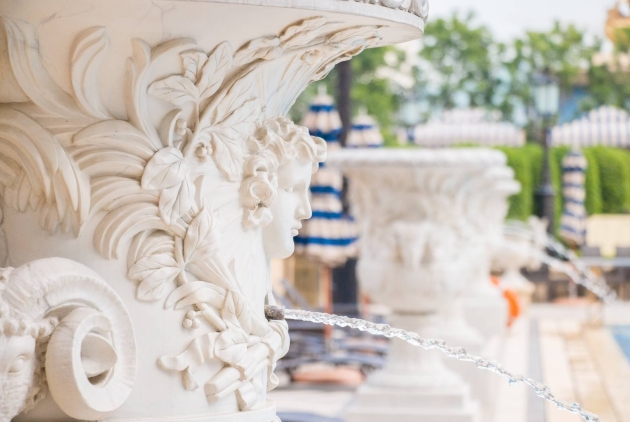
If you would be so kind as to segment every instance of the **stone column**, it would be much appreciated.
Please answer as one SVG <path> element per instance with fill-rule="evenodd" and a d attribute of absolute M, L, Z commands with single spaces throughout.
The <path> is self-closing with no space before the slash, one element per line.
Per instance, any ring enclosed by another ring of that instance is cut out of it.
<path fill-rule="evenodd" d="M 497 151 L 478 149 L 434 150 L 385 150 L 342 151 L 328 157 L 328 166 L 341 168 L 350 180 L 350 198 L 361 228 L 361 245 L 358 274 L 361 287 L 375 302 L 387 305 L 392 309 L 391 325 L 416 331 L 422 336 L 445 339 L 452 345 L 465 346 L 472 352 L 480 352 L 484 336 L 464 318 L 465 308 L 461 303 L 466 296 L 484 297 L 493 288 L 484 286 L 489 277 L 490 254 L 495 232 L 501 233 L 501 224 L 507 210 L 506 197 L 519 189 L 503 154 Z M 385 369 L 371 375 L 358 392 L 355 405 L 348 412 L 348 422 L 381 421 L 388 417 L 406 421 L 475 421 L 479 414 L 479 407 L 471 399 L 468 385 L 462 378 L 446 366 L 436 351 L 425 351 L 395 340 Z"/>
<path fill-rule="evenodd" d="M 266 392 L 276 386 L 275 363 L 289 349 L 286 323 L 264 319 L 264 305 L 275 301 L 270 293 L 269 258 L 285 258 L 293 252 L 293 236 L 311 212 L 307 193 L 311 174 L 325 158 L 325 143 L 284 117 L 308 83 L 323 78 L 337 64 L 370 47 L 410 40 L 422 36 L 427 2 L 417 0 L 378 5 L 338 0 L 49 0 L 3 0 L 0 7 L 0 264 L 17 267 L 0 269 L 0 421 L 49 421 L 55 420 L 269 422 L 276 420 L 274 404 L 266 399 Z"/>

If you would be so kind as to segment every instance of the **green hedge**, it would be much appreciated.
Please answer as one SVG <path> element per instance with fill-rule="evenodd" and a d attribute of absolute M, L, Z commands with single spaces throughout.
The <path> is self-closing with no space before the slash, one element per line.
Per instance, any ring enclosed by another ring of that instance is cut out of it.
<path fill-rule="evenodd" d="M 589 154 L 591 158 L 589 165 L 592 161 L 597 166 L 599 175 L 600 182 L 601 202 L 602 200 L 601 212 L 610 214 L 627 213 L 630 209 L 630 155 L 627 150 L 597 146 L 589 149 Z"/>
<path fill-rule="evenodd" d="M 606 213 L 630 213 L 630 151 L 622 149 L 599 146 L 583 149 L 583 153 L 588 162 L 588 166 L 585 176 L 585 206 L 588 215 Z M 514 171 L 515 177 L 521 184 L 521 192 L 511 197 L 508 218 L 512 219 L 525 220 L 531 215 L 536 214 L 535 194 L 542 181 L 542 172 L 543 150 L 539 144 L 529 143 L 520 148 L 508 147 L 498 147 L 497 149 L 505 153 L 507 158 L 507 163 Z M 562 190 L 562 160 L 569 151 L 569 147 L 550 148 L 549 166 L 551 181 L 555 191 L 555 227 L 557 232 L 560 225 L 560 220 L 564 206 Z M 457 147 L 470 147 L 476 145 L 470 144 L 462 144 Z"/>
<path fill-rule="evenodd" d="M 507 158 L 507 163 L 514 171 L 515 179 L 519 181 L 521 185 L 521 191 L 517 194 L 510 197 L 510 205 L 508 214 L 508 218 L 522 220 L 526 220 L 532 213 L 533 200 L 532 191 L 533 185 L 531 168 L 531 164 L 528 155 L 523 153 L 520 148 L 511 148 L 506 147 L 498 149 L 505 153 Z"/>
<path fill-rule="evenodd" d="M 583 149 L 583 153 L 587 161 L 588 165 L 585 176 L 585 189 L 586 193 L 585 200 L 585 207 L 588 215 L 599 214 L 603 213 L 603 205 L 602 192 L 600 182 L 599 165 L 596 157 L 591 148 Z"/>

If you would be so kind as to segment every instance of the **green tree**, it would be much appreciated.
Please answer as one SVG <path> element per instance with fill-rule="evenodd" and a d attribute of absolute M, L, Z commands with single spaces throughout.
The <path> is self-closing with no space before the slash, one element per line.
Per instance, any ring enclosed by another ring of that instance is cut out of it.
<path fill-rule="evenodd" d="M 474 23 L 474 13 L 470 12 L 463 16 L 454 13 L 448 18 L 439 18 L 430 22 L 426 25 L 422 48 L 419 53 L 420 62 L 414 70 L 416 82 L 416 97 L 427 101 L 431 110 L 451 109 L 463 105 L 473 107 L 494 108 L 501 84 L 499 58 L 505 46 L 496 42 L 487 26 Z"/>
<path fill-rule="evenodd" d="M 415 99 L 428 104 L 429 113 L 459 106 L 481 107 L 500 110 L 505 120 L 514 120 L 517 114 L 524 117 L 527 123 L 536 121 L 532 88 L 533 76 L 548 68 L 558 79 L 563 97 L 570 96 L 575 85 L 584 85 L 589 96 L 581 107 L 583 111 L 606 103 L 628 108 L 630 95 L 630 73 L 617 70 L 622 66 L 597 66 L 593 64 L 593 57 L 601 48 L 601 40 L 588 37 L 585 32 L 574 25 L 557 22 L 548 31 L 529 31 L 506 44 L 497 42 L 488 28 L 476 22 L 472 13 L 462 16 L 456 13 L 445 19 L 437 19 L 427 24 L 420 56 L 420 63 L 414 71 L 416 81 Z M 535 135 L 534 128 L 529 125 L 530 135 Z"/>
<path fill-rule="evenodd" d="M 529 123 L 535 119 L 534 102 L 532 88 L 533 77 L 536 73 L 547 69 L 558 79 L 562 98 L 566 99 L 572 92 L 575 85 L 588 83 L 588 72 L 591 66 L 593 55 L 601 48 L 601 43 L 598 39 L 592 40 L 585 36 L 585 32 L 573 25 L 556 22 L 550 31 L 528 31 L 521 37 L 514 40 L 505 51 L 502 62 L 508 74 L 505 95 L 502 99 L 502 110 L 509 110 L 523 109 Z M 531 137 L 534 133 L 535 128 L 530 123 L 527 128 Z"/>

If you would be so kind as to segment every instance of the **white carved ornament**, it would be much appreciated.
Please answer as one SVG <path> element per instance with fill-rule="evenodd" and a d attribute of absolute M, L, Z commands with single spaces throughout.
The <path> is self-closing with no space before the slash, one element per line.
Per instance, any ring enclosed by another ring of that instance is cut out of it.
<path fill-rule="evenodd" d="M 272 372 L 276 362 L 289 348 L 286 323 L 266 321 L 245 298 L 234 273 L 221 254 L 221 235 L 211 198 L 204 197 L 203 186 L 209 175 L 220 174 L 227 183 L 245 183 L 261 169 L 250 169 L 243 175 L 249 157 L 279 147 L 264 140 L 269 127 L 287 128 L 295 134 L 302 130 L 282 117 L 308 83 L 323 78 L 338 61 L 346 60 L 379 40 L 376 26 L 345 27 L 317 16 L 289 26 L 280 35 L 252 40 L 235 51 L 228 42 L 219 43 L 212 51 L 204 51 L 192 39 L 173 39 L 152 48 L 142 40 L 133 40 L 133 57 L 128 60 L 126 102 L 128 120 L 115 120 L 100 100 L 98 86 L 99 64 L 107 58 L 109 42 L 105 28 L 88 28 L 77 36 L 71 56 L 72 94 L 65 93 L 49 76 L 39 57 L 35 30 L 25 23 L 2 18 L 8 64 L 20 88 L 31 99 L 30 103 L 0 104 L 0 197 L 5 205 L 22 212 L 32 209 L 40 213 L 40 225 L 52 234 L 59 229 L 79 233 L 86 220 L 100 219 L 94 235 L 94 246 L 107 259 L 117 259 L 120 249 L 128 246 L 129 278 L 137 282 L 137 299 L 145 301 L 164 300 L 164 308 L 189 309 L 183 322 L 185 328 L 198 328 L 204 322 L 215 331 L 192 340 L 189 348 L 177 357 L 163 357 L 157 364 L 165 370 L 181 372 L 185 389 L 196 389 L 195 369 L 209 359 L 220 359 L 225 367 L 204 385 L 209 403 L 236 392 L 240 409 L 251 409 L 260 393 L 252 381 L 262 370 L 267 372 L 269 390 L 278 384 Z M 242 219 L 254 227 L 264 222 L 250 219 L 259 208 L 269 205 L 262 201 L 245 206 Z M 158 117 L 148 111 L 151 101 L 171 109 Z M 311 144 L 315 162 L 323 158 L 316 139 Z M 241 189 L 242 204 L 248 204 L 247 189 Z M 270 181 L 277 168 L 270 167 Z"/>
<path fill-rule="evenodd" d="M 46 395 L 47 385 L 54 399 L 64 412 L 75 418 L 87 420 L 98 419 L 122 405 L 132 391 L 136 370 L 136 348 L 131 320 L 122 301 L 108 284 L 87 267 L 70 260 L 59 258 L 50 258 L 35 261 L 15 269 L 9 267 L 0 269 L 0 382 L 0 420 L 9 422 L 16 415 L 31 408 Z"/>
<path fill-rule="evenodd" d="M 426 22 L 428 18 L 429 5 L 427 0 L 345 0 L 356 2 L 374 4 L 380 5 L 389 8 L 402 10 L 416 15 L 422 18 Z"/>

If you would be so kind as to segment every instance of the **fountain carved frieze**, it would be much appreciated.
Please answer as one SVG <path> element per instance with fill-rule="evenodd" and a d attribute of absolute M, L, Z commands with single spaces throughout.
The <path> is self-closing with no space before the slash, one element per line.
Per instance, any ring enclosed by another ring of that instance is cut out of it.
<path fill-rule="evenodd" d="M 104 26 L 87 26 L 75 35 L 68 56 L 69 91 L 48 72 L 49 61 L 39 49 L 38 31 L 31 23 L 5 16 L 0 20 L 0 64 L 7 74 L 1 84 L 0 125 L 0 261 L 5 267 L 0 284 L 0 362 L 10 362 L 0 379 L 1 402 L 0 420 L 5 421 L 42 403 L 44 414 L 62 413 L 78 419 L 145 417 L 159 418 L 195 416 L 207 410 L 210 415 L 249 410 L 250 420 L 272 421 L 275 413 L 265 400 L 265 393 L 279 384 L 272 370 L 289 348 L 286 322 L 265 320 L 263 305 L 275 303 L 270 292 L 268 259 L 286 257 L 293 252 L 292 236 L 311 213 L 308 196 L 310 176 L 326 156 L 326 144 L 283 116 L 309 82 L 321 79 L 338 63 L 381 41 L 378 25 L 347 25 L 320 15 L 298 20 L 275 35 L 265 35 L 235 46 L 228 40 L 217 40 L 210 49 L 188 37 L 174 37 L 154 44 L 139 38 L 128 39 L 132 53 L 125 63 L 124 80 L 107 80 L 107 90 L 123 92 L 123 108 L 110 107 L 117 102 L 102 98 L 104 77 L 99 70 L 114 56 L 119 62 L 119 35 Z M 147 405 L 154 395 L 164 398 L 164 410 Z M 27 298 L 38 300 L 36 309 L 27 309 Z M 155 356 L 137 355 L 145 347 Z"/>

